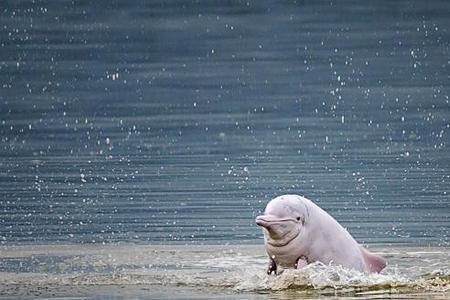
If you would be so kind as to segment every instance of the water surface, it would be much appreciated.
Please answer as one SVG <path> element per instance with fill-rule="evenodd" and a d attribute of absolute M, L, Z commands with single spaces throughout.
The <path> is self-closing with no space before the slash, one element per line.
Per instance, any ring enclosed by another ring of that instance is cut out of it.
<path fill-rule="evenodd" d="M 319 263 L 313 263 L 301 270 L 285 270 L 281 275 L 275 276 L 266 275 L 265 268 L 268 261 L 263 248 L 258 245 L 235 245 L 231 246 L 211 245 L 206 247 L 197 245 L 147 246 L 116 245 L 46 246 L 31 246 L 0 247 L 2 262 L 0 269 L 0 294 L 4 296 L 41 297 L 89 297 L 101 299 L 125 299 L 129 298 L 156 299 L 196 299 L 200 298 L 217 299 L 312 299 L 324 297 L 375 299 L 385 298 L 404 299 L 447 299 L 450 295 L 450 249 L 442 247 L 372 247 L 371 250 L 388 258 L 389 264 L 381 274 L 367 274 L 332 265 L 326 266 Z"/>
<path fill-rule="evenodd" d="M 37 262 L 22 255 L 10 261 L 0 252 L 0 269 L 17 274 L 20 278 L 53 271 L 62 258 L 53 259 L 51 245 L 74 245 L 82 257 L 90 257 L 90 246 L 120 243 L 126 247 L 166 245 L 262 245 L 262 234 L 253 221 L 272 197 L 287 193 L 302 194 L 329 212 L 361 243 L 381 245 L 380 251 L 395 252 L 396 246 L 417 247 L 427 260 L 428 246 L 436 247 L 438 253 L 448 251 L 450 224 L 450 166 L 449 147 L 450 1 L 377 1 L 369 4 L 356 1 L 141 1 L 51 2 L 3 1 L 0 9 L 0 244 L 5 247 L 45 247 L 51 257 Z M 273 294 L 270 285 L 261 295 L 256 288 L 246 290 L 246 297 L 296 297 L 289 294 Z M 151 295 L 168 296 L 161 281 Z M 248 264 L 262 270 L 263 264 L 258 255 Z M 267 281 L 259 272 L 251 272 L 261 286 Z M 114 269 L 108 267 L 101 271 L 110 277 Z M 420 270 L 413 281 L 426 275 Z M 112 281 L 113 291 L 122 284 Z M 438 272 L 438 265 L 425 272 Z M 181 253 L 193 251 L 187 246 Z M 15 278 L 1 286 L 9 286 Z"/>

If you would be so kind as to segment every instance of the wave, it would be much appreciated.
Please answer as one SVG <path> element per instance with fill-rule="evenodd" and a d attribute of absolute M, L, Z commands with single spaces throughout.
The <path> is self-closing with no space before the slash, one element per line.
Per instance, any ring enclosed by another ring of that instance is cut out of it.
<path fill-rule="evenodd" d="M 279 294 L 311 295 L 360 296 L 429 293 L 450 297 L 450 266 L 448 249 L 396 249 L 384 247 L 380 249 L 391 263 L 381 274 L 369 274 L 343 268 L 339 266 L 313 263 L 300 270 L 288 269 L 276 276 L 266 275 L 264 271 L 267 260 L 260 246 L 231 246 L 224 250 L 217 246 L 179 246 L 175 247 L 131 246 L 81 247 L 55 247 L 36 249 L 0 249 L 0 295 L 17 295 L 44 294 L 49 291 L 68 288 L 72 291 L 88 287 L 121 286 L 132 287 L 155 286 L 173 289 L 194 288 L 204 290 L 220 290 L 234 293 Z"/>

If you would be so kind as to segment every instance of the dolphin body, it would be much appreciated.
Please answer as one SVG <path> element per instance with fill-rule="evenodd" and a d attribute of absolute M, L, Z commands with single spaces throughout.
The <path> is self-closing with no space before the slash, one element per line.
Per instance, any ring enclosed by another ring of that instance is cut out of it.
<path fill-rule="evenodd" d="M 268 274 L 277 273 L 277 267 L 290 268 L 301 268 L 312 262 L 320 261 L 325 264 L 331 264 L 338 265 L 363 272 L 380 272 L 386 265 L 385 259 L 378 255 L 372 253 L 357 243 L 351 235 L 331 216 L 311 201 L 298 195 L 284 195 L 273 199 L 267 204 L 264 214 L 256 218 L 256 224 L 263 228 L 266 252 L 269 256 Z"/>

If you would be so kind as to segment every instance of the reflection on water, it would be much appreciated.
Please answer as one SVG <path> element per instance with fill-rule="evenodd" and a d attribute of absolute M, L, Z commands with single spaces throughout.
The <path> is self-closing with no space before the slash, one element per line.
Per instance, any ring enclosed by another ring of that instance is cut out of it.
<path fill-rule="evenodd" d="M 314 200 L 346 226 L 357 239 L 364 242 L 448 245 L 450 224 L 448 217 L 450 172 L 449 147 L 449 1 L 394 1 L 359 3 L 350 1 L 309 3 L 258 1 L 228 1 L 223 3 L 207 1 L 45 2 L 4 1 L 1 8 L 0 75 L 0 239 L 3 244 L 60 242 L 64 243 L 125 241 L 153 243 L 252 243 L 261 241 L 262 235 L 252 221 L 269 199 L 282 193 L 302 194 Z"/>

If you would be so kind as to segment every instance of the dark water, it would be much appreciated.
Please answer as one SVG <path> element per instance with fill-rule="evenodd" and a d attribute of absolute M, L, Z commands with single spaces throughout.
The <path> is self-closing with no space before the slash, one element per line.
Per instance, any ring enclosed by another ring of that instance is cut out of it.
<path fill-rule="evenodd" d="M 149 244 L 186 243 L 261 243 L 262 234 L 254 224 L 254 218 L 271 198 L 284 193 L 302 194 L 313 200 L 329 212 L 360 241 L 366 243 L 404 243 L 414 245 L 449 245 L 450 217 L 450 102 L 450 1 L 310 1 L 78 1 L 1 1 L 0 7 L 0 239 L 2 244 L 133 242 Z"/>

